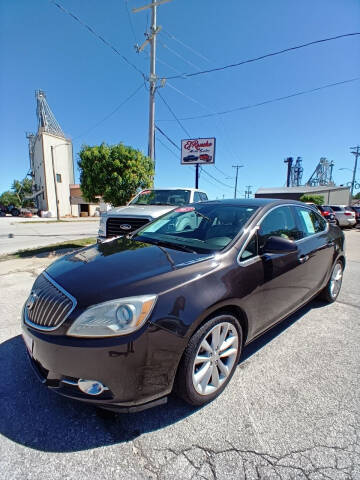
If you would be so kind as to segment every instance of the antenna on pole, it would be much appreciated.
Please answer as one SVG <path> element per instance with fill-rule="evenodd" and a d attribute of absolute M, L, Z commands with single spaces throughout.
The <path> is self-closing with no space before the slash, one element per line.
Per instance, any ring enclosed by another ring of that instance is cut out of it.
<path fill-rule="evenodd" d="M 150 33 L 146 33 L 146 40 L 141 46 L 136 48 L 139 54 L 149 43 L 150 45 L 150 72 L 148 80 L 150 85 L 149 92 L 149 123 L 148 146 L 148 154 L 152 161 L 155 168 L 155 95 L 157 86 L 156 65 L 156 36 L 162 28 L 157 26 L 157 6 L 170 2 L 172 0 L 159 0 L 141 7 L 135 8 L 131 12 L 136 13 L 149 9 L 152 10 Z"/>

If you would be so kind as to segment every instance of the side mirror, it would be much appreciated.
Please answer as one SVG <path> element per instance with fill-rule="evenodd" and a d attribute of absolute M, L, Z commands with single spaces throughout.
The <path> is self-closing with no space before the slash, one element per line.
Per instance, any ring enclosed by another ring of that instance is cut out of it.
<path fill-rule="evenodd" d="M 298 248 L 294 241 L 280 237 L 276 236 L 272 236 L 267 239 L 263 248 L 263 253 L 275 253 L 282 254 L 296 252 Z"/>

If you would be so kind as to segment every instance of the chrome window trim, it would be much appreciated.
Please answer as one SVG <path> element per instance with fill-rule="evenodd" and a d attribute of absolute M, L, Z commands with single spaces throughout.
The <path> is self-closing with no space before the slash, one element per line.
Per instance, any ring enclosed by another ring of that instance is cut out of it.
<path fill-rule="evenodd" d="M 57 329 L 61 326 L 74 310 L 77 304 L 77 300 L 70 294 L 49 275 L 45 271 L 41 274 L 60 291 L 67 297 L 71 300 L 73 305 L 69 312 L 65 316 L 63 320 L 55 327 L 49 327 L 43 326 L 36 324 L 29 320 L 27 313 L 27 308 L 25 303 L 24 314 L 24 322 L 28 325 L 35 329 L 48 332 L 53 331 Z"/>
<path fill-rule="evenodd" d="M 237 256 L 237 261 L 238 265 L 244 267 L 251 264 L 256 262 L 262 256 L 258 255 L 247 260 L 241 260 L 241 256 L 243 252 L 246 248 L 249 243 L 260 228 L 262 223 L 269 213 L 270 213 L 276 209 L 284 206 L 288 207 L 292 207 L 303 208 L 313 212 L 318 215 L 319 215 L 314 209 L 310 207 L 305 204 L 303 205 L 296 204 L 290 203 L 292 204 L 283 204 L 277 205 L 268 210 L 265 214 L 253 229 L 249 233 L 248 239 L 245 242 L 243 246 L 240 250 Z M 326 225 L 324 230 L 320 232 L 313 234 L 298 240 L 295 240 L 294 243 L 298 244 L 310 238 L 315 238 L 313 237 L 319 236 L 329 231 L 329 223 L 325 219 Z"/>

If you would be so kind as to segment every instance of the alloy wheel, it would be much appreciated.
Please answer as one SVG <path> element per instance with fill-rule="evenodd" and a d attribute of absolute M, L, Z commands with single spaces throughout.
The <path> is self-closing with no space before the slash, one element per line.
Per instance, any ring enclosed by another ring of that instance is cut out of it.
<path fill-rule="evenodd" d="M 332 297 L 332 298 L 336 298 L 340 290 L 342 282 L 343 272 L 342 264 L 338 262 L 335 266 L 332 273 L 330 283 L 330 293 Z"/>
<path fill-rule="evenodd" d="M 195 390 L 201 395 L 208 395 L 212 394 L 221 387 L 233 370 L 237 356 L 239 347 L 239 338 L 238 333 L 234 325 L 228 322 L 223 322 L 215 325 L 205 336 L 201 342 L 194 359 L 193 365 L 192 380 Z"/>

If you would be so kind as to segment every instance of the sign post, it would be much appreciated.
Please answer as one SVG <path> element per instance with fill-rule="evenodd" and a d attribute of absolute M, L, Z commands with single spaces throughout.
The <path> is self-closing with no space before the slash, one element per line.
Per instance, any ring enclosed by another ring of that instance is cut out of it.
<path fill-rule="evenodd" d="M 198 189 L 199 185 L 199 165 L 214 164 L 215 162 L 215 150 L 216 140 L 213 136 L 212 138 L 208 138 L 186 139 L 181 141 L 181 165 L 195 165 L 196 169 L 195 182 L 195 188 Z"/>

